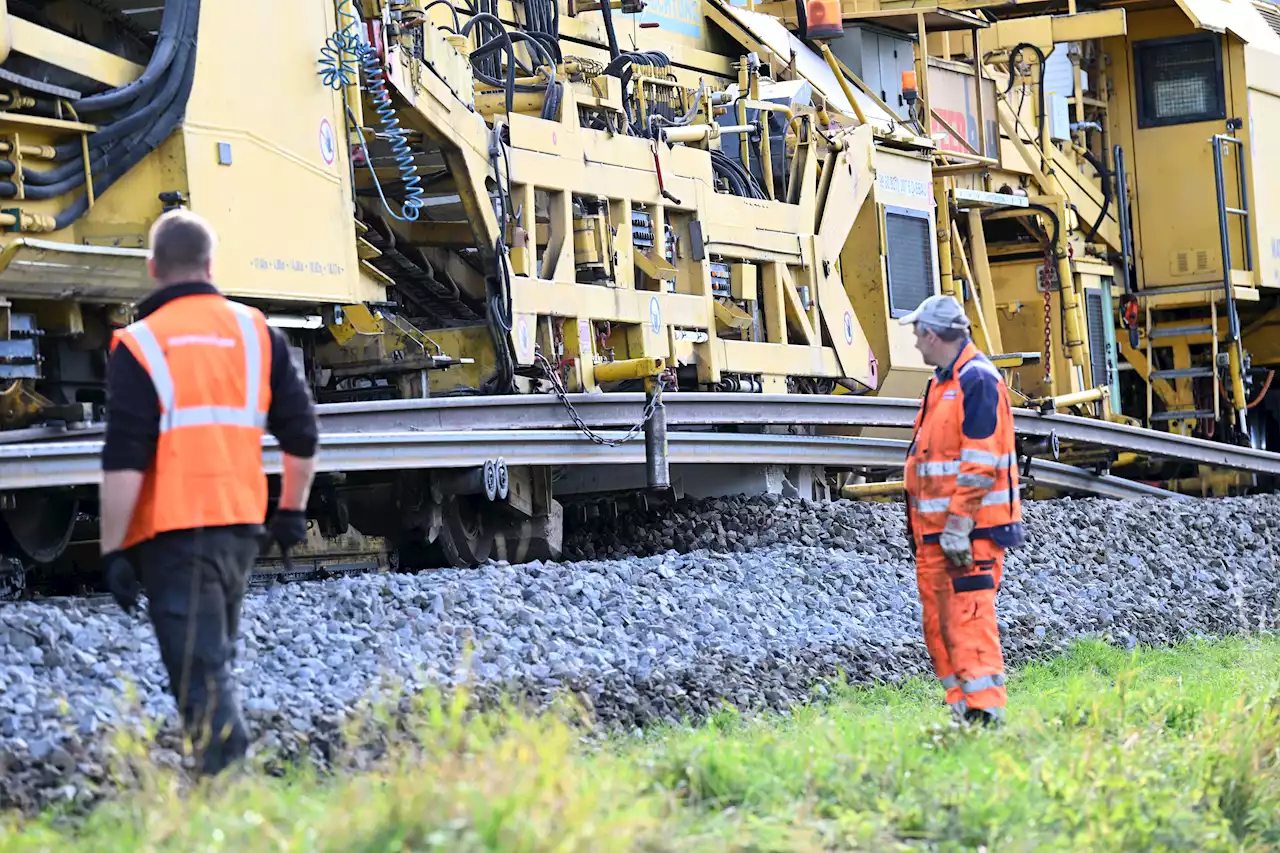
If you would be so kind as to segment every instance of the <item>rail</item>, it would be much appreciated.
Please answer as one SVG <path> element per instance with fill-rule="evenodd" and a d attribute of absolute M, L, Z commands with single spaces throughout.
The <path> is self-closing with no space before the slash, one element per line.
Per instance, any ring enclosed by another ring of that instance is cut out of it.
<path fill-rule="evenodd" d="M 514 395 L 498 397 L 458 397 L 320 405 L 318 409 L 323 433 L 571 429 L 574 423 L 561 403 L 553 395 Z M 789 425 L 809 427 L 853 427 L 910 428 L 919 404 L 915 399 L 829 395 L 776 395 L 688 392 L 663 394 L 668 429 L 676 430 L 696 426 Z M 1045 437 L 1055 431 L 1061 443 L 1083 444 L 1136 453 L 1153 458 L 1177 460 L 1259 473 L 1280 474 L 1280 454 L 1117 423 L 1070 415 L 1046 414 L 1015 407 L 1015 431 L 1024 436 Z M 632 425 L 640 418 L 644 403 L 643 393 L 612 393 L 608 394 L 571 394 L 568 398 L 585 423 L 593 429 Z M 0 434 L 0 445 L 32 441 L 78 439 L 102 433 L 100 424 L 82 430 L 32 429 Z"/>
<path fill-rule="evenodd" d="M 567 466 L 609 464 L 643 464 L 646 459 L 642 440 L 611 447 L 591 442 L 577 430 L 475 429 L 322 433 L 319 466 L 321 471 L 359 471 L 475 467 L 500 456 L 510 465 Z M 668 459 L 673 464 L 766 464 L 901 469 L 908 442 L 894 439 L 673 431 L 668 434 Z M 0 483 L 5 490 L 91 485 L 100 482 L 101 440 L 59 441 L 0 445 Z M 1071 466 L 1042 460 L 1032 460 L 1031 475 L 1040 484 L 1116 498 L 1158 497 L 1179 498 L 1175 493 L 1118 477 L 1097 475 Z M 280 472 L 280 455 L 273 438 L 264 438 L 264 464 L 269 473 Z"/>

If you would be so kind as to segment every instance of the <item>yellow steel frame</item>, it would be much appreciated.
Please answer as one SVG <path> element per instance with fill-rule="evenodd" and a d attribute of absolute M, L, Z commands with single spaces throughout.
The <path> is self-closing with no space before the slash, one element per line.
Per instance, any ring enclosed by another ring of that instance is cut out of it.
<path fill-rule="evenodd" d="M 115 88 L 126 85 L 139 77 L 143 70 L 141 66 L 99 48 L 10 14 L 4 8 L 0 8 L 0 62 L 4 61 L 12 51 L 40 59 Z M 0 1 L 0 7 L 7 5 Z"/>
<path fill-rule="evenodd" d="M 580 127 L 574 86 L 565 86 L 559 122 L 516 113 L 506 117 L 510 143 L 500 156 L 489 156 L 490 133 L 479 116 L 466 110 L 431 74 L 395 73 L 402 63 L 392 60 L 391 83 L 413 110 L 402 111 L 402 121 L 441 141 L 479 246 L 492 246 L 505 228 L 497 221 L 485 191 L 486 178 L 508 183 L 518 218 L 510 251 L 512 316 L 511 345 L 519 364 L 533 364 L 537 345 L 547 354 L 556 348 L 553 326 L 562 327 L 566 357 L 576 358 L 570 385 L 586 389 L 596 388 L 593 322 L 622 325 L 627 357 L 677 359 L 696 364 L 700 381 L 716 384 L 727 373 L 759 376 L 765 390 L 784 391 L 786 376 L 849 378 L 873 387 L 873 355 L 839 276 L 839 254 L 873 186 L 871 126 L 836 132 L 836 149 L 826 154 L 820 193 L 815 152 L 810 141 L 802 143 L 794 160 L 798 175 L 798 202 L 747 199 L 715 192 L 709 152 Z M 765 319 L 763 341 L 732 340 L 718 336 L 710 265 L 713 257 L 728 264 L 758 264 Z M 572 200 L 580 195 L 606 201 L 613 237 L 615 279 L 607 284 L 582 284 L 575 277 Z M 676 220 L 699 223 L 705 240 L 700 254 L 684 244 L 676 259 L 674 282 L 635 275 L 636 267 L 669 276 L 661 251 L 664 224 Z M 656 245 L 653 257 L 642 257 L 631 243 L 631 209 L 641 208 L 651 216 Z M 540 198 L 546 198 L 551 220 L 542 243 L 535 215 Z M 811 295 L 808 305 L 800 297 L 802 287 Z M 655 158 L 664 182 L 660 189 Z"/>

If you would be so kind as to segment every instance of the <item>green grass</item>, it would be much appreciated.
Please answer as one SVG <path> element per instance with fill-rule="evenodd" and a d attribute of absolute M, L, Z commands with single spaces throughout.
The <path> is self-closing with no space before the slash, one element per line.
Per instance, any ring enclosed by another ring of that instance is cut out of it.
<path fill-rule="evenodd" d="M 692 850 L 772 851 L 937 849 L 1038 850 L 1280 850 L 1280 638 L 1260 635 L 1128 653 L 1096 642 L 1078 644 L 1062 657 L 1020 669 L 1010 680 L 1010 723 L 998 732 L 951 728 L 936 683 L 919 679 L 901 687 L 859 688 L 837 685 L 830 700 L 784 716 L 742 717 L 729 707 L 696 729 L 672 726 L 603 741 L 588 739 L 562 715 L 462 714 L 462 698 L 449 705 L 426 696 L 391 751 L 395 759 L 321 780 L 301 771 L 283 780 L 254 775 L 185 791 L 176 777 L 157 772 L 141 773 L 135 794 L 106 803 L 82 822 L 12 819 L 0 833 L 1 851 L 297 851 L 499 850 L 503 851 Z"/>

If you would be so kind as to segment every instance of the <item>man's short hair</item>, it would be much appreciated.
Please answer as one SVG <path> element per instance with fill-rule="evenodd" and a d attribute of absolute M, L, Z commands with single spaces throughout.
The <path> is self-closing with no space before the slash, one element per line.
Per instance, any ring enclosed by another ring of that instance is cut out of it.
<path fill-rule="evenodd" d="M 919 322 L 918 325 L 924 330 L 932 332 L 938 336 L 944 342 L 952 343 L 960 340 L 964 338 L 968 335 L 968 331 L 963 329 L 949 328 L 940 328 L 924 322 Z"/>
<path fill-rule="evenodd" d="M 150 252 L 154 263 L 156 279 L 168 281 L 183 276 L 201 277 L 212 258 L 216 245 L 216 236 L 210 224 L 202 217 L 186 209 L 177 209 L 164 214 L 155 223 L 150 232 Z"/>

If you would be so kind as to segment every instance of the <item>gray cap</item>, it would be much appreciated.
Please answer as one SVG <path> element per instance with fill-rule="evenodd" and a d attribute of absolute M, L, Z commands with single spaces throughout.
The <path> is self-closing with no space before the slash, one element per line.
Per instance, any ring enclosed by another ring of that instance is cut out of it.
<path fill-rule="evenodd" d="M 920 323 L 935 330 L 951 329 L 966 330 L 970 329 L 970 323 L 960 303 L 952 296 L 943 294 L 928 297 L 912 312 L 899 320 L 901 325 L 911 325 Z"/>

